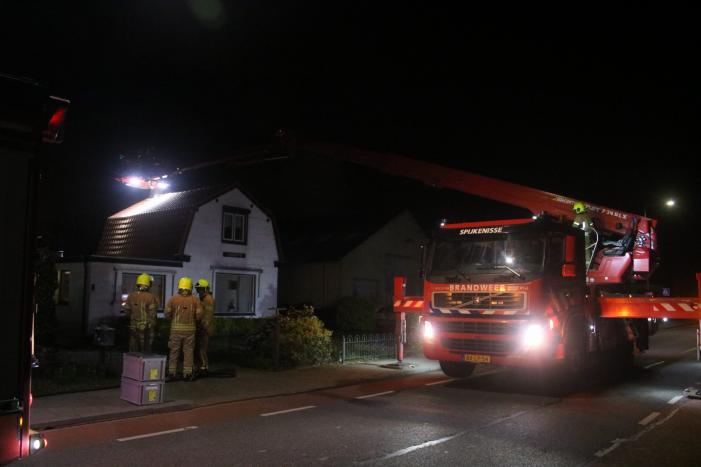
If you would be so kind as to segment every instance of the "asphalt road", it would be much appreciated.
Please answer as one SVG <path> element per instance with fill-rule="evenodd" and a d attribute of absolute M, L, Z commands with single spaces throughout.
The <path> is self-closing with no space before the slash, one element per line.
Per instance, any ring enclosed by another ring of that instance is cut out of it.
<path fill-rule="evenodd" d="M 100 466 L 297 465 L 531 465 L 535 466 L 602 465 L 670 466 L 701 465 L 701 401 L 684 397 L 684 389 L 696 385 L 701 388 L 701 363 L 695 362 L 695 328 L 687 326 L 665 329 L 653 338 L 651 351 L 636 358 L 636 369 L 628 376 L 611 374 L 576 385 L 546 383 L 538 372 L 500 370 L 464 380 L 449 380 L 440 373 L 417 375 L 403 379 L 276 398 L 227 404 L 180 413 L 82 426 L 56 433 L 46 450 L 20 463 L 27 465 L 73 466 L 80 465 Z"/>

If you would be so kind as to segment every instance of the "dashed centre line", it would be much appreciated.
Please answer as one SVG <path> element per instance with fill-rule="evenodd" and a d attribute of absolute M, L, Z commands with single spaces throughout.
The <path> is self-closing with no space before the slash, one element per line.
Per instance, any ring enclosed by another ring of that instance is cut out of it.
<path fill-rule="evenodd" d="M 678 395 L 669 400 L 667 403 L 671 405 L 674 404 L 680 400 L 685 396 L 681 395 Z"/>
<path fill-rule="evenodd" d="M 660 415 L 660 412 L 653 412 L 638 422 L 639 425 L 645 426 L 647 425 L 654 420 Z"/>
<path fill-rule="evenodd" d="M 160 436 L 174 433 L 181 432 L 188 430 L 193 430 L 199 428 L 196 426 L 187 426 L 187 427 L 157 432 L 150 433 L 128 437 L 120 438 L 117 439 L 118 442 L 123 442 Z"/>
<path fill-rule="evenodd" d="M 395 392 L 394 390 L 389 390 L 391 391 L 388 391 L 377 393 L 360 396 L 355 397 L 355 399 L 366 399 L 391 394 Z"/>
<path fill-rule="evenodd" d="M 260 414 L 260 416 L 265 417 L 283 414 L 300 411 L 311 409 L 317 407 L 313 405 L 309 405 L 311 406 L 306 406 L 290 409 L 272 412 L 268 413 Z"/>
<path fill-rule="evenodd" d="M 651 368 L 665 363 L 665 361 L 660 361 L 648 365 L 643 368 L 645 369 L 649 369 Z"/>

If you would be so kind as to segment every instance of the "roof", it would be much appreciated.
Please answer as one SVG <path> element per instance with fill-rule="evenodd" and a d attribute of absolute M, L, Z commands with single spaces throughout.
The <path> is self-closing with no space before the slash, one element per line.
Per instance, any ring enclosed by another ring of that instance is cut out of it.
<path fill-rule="evenodd" d="M 106 223 L 95 255 L 113 257 L 144 258 L 167 260 L 183 259 L 185 245 L 196 209 L 208 202 L 238 187 L 230 186 L 224 188 L 220 187 L 209 187 L 180 192 L 168 193 L 145 199 L 109 217 Z"/>

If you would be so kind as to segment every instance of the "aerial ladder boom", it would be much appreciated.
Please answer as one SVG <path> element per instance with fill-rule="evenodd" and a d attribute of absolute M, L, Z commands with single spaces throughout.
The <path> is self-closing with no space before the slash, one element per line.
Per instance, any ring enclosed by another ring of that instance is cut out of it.
<path fill-rule="evenodd" d="M 334 157 L 361 165 L 370 167 L 389 174 L 416 180 L 430 186 L 446 188 L 524 208 L 531 211 L 535 215 L 545 214 L 561 219 L 574 220 L 573 205 L 578 200 L 536 189 L 468 172 L 463 170 L 447 167 L 394 154 L 387 154 L 313 141 L 297 142 L 297 148 L 310 152 Z M 597 228 L 612 233 L 624 234 L 632 227 L 635 219 L 645 220 L 653 226 L 657 221 L 630 213 L 589 203 L 585 203 L 591 216 L 598 221 Z"/>

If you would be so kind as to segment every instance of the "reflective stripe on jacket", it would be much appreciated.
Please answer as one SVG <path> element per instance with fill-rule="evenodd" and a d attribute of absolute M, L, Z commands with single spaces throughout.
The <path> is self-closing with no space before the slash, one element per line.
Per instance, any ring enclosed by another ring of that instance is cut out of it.
<path fill-rule="evenodd" d="M 178 294 L 169 299 L 164 310 L 166 318 L 172 320 L 171 327 L 171 332 L 195 332 L 196 328 L 196 321 L 201 319 L 203 310 L 201 305 L 199 299 L 192 295 L 183 296 Z"/>
<path fill-rule="evenodd" d="M 144 291 L 136 291 L 129 294 L 125 303 L 125 311 L 130 320 L 130 327 L 134 329 L 143 329 L 155 325 L 157 316 L 158 300 L 152 292 Z"/>

